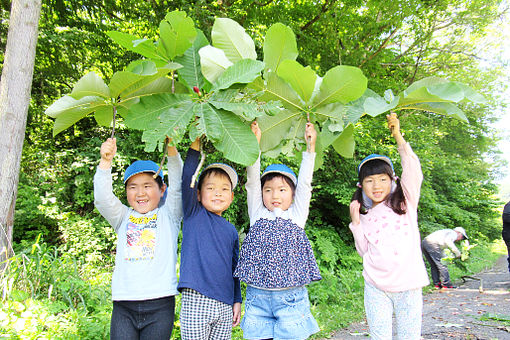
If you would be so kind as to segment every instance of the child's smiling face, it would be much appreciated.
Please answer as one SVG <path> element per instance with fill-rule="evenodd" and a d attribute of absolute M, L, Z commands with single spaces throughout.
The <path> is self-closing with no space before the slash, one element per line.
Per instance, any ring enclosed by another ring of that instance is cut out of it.
<path fill-rule="evenodd" d="M 201 184 L 200 189 L 197 194 L 199 200 L 205 209 L 216 214 L 221 216 L 224 211 L 229 207 L 233 200 L 234 196 L 230 179 L 225 173 L 225 175 L 218 173 L 212 172 L 207 174 L 206 174 Z"/>
<path fill-rule="evenodd" d="M 165 184 L 161 189 L 151 173 L 139 173 L 129 178 L 126 185 L 126 190 L 127 200 L 130 206 L 139 213 L 144 214 L 157 208 L 162 197 L 163 197 L 166 188 Z"/>
<path fill-rule="evenodd" d="M 278 208 L 284 211 L 288 209 L 291 205 L 293 201 L 293 191 L 289 184 L 284 179 L 282 176 L 278 176 L 264 182 L 262 190 L 263 201 L 264 205 L 268 210 L 273 211 Z"/>
<path fill-rule="evenodd" d="M 373 206 L 375 206 L 383 201 L 387 198 L 391 191 L 391 178 L 388 174 L 384 173 L 379 173 L 381 174 L 376 174 L 365 177 L 362 182 L 362 189 L 368 198 L 370 198 L 373 202 Z"/>

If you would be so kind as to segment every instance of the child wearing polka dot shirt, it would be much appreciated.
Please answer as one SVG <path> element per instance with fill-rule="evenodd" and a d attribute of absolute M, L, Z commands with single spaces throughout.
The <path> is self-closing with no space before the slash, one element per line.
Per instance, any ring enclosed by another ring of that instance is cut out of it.
<path fill-rule="evenodd" d="M 305 131 L 308 152 L 304 151 L 298 179 L 291 169 L 282 164 L 271 164 L 260 177 L 260 156 L 253 166 L 247 167 L 247 180 L 246 184 L 248 209 L 250 220 L 250 230 L 242 245 L 239 262 L 234 275 L 247 283 L 245 313 L 241 323 L 245 339 L 305 339 L 320 330 L 310 311 L 310 304 L 305 284 L 322 279 L 309 241 L 304 230 L 309 211 L 312 187 L 311 185 L 315 158 L 315 144 L 317 135 L 313 124 L 307 123 Z M 250 127 L 260 143 L 261 132 L 256 122 Z"/>
<path fill-rule="evenodd" d="M 359 188 L 354 195 L 350 207 L 351 222 L 349 226 L 353 234 L 357 251 L 363 259 L 363 274 L 365 281 L 364 303 L 371 339 L 392 339 L 392 315 L 395 314 L 398 339 L 412 340 L 421 338 L 422 296 L 422 287 L 428 285 L 428 278 L 422 256 L 417 218 L 417 209 L 423 176 L 419 160 L 401 134 L 399 121 L 395 113 L 387 116 L 389 128 L 397 144 L 403 171 L 401 180 L 396 177 L 391 160 L 385 156 L 373 154 L 365 158 L 358 167 Z"/>

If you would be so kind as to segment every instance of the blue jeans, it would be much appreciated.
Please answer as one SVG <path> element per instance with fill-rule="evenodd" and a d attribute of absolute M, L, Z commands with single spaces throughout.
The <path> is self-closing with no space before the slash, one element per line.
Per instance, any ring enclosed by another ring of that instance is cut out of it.
<path fill-rule="evenodd" d="M 175 299 L 174 295 L 166 297 L 148 300 L 134 301 L 113 301 L 113 307 L 110 330 L 110 339 L 115 340 L 131 340 L 148 339 L 166 340 L 170 339 L 173 328 L 174 321 Z"/>
<path fill-rule="evenodd" d="M 275 340 L 288 339 L 298 340 L 307 338 L 320 330 L 316 321 L 310 311 L 310 304 L 307 290 L 304 286 L 282 290 L 267 290 L 261 289 L 248 285 L 246 292 L 245 313 L 240 325 L 243 330 L 243 335 L 245 339 L 264 339 L 271 338 Z"/>

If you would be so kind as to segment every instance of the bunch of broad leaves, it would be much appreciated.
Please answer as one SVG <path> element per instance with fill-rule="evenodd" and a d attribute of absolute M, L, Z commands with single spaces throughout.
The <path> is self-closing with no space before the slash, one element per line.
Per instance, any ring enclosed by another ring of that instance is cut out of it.
<path fill-rule="evenodd" d="M 212 46 L 201 31 L 196 29 L 192 21 L 184 12 L 176 11 L 167 14 L 159 26 L 160 36 L 155 42 L 120 32 L 107 32 L 110 37 L 122 46 L 142 55 L 146 59 L 133 62 L 125 71 L 115 73 L 107 86 L 100 77 L 91 72 L 78 81 L 70 94 L 59 99 L 46 110 L 47 114 L 56 118 L 53 134 L 57 134 L 92 112 L 100 125 L 110 126 L 116 110 L 124 119 L 125 125 L 129 128 L 143 130 L 142 138 L 145 143 L 145 150 L 151 152 L 168 137 L 172 137 L 172 143 L 177 144 L 186 134 L 192 140 L 203 135 L 229 160 L 244 165 L 252 164 L 259 155 L 258 142 L 248 126 L 250 122 L 260 115 L 271 114 L 279 110 L 277 104 L 258 101 L 256 91 L 244 86 L 260 76 L 264 63 L 257 61 L 254 42 L 236 22 L 225 18 L 216 19 L 211 32 Z"/>
<path fill-rule="evenodd" d="M 366 114 L 373 117 L 385 112 L 403 110 L 420 110 L 455 116 L 466 121 L 466 116 L 455 104 L 465 101 L 483 102 L 484 98 L 469 87 L 461 83 L 448 81 L 440 78 L 428 78 L 415 82 L 396 97 L 391 90 L 386 90 L 384 98 L 367 88 L 367 79 L 359 68 L 339 65 L 328 70 L 323 77 L 319 77 L 309 66 L 304 67 L 296 61 L 298 55 L 295 37 L 291 29 L 279 23 L 270 27 L 264 39 L 264 60 L 265 66 L 263 76 L 249 85 L 265 94 L 259 98 L 266 100 L 277 100 L 282 103 L 283 109 L 280 114 L 272 116 L 262 116 L 258 120 L 262 130 L 261 150 L 267 154 L 275 156 L 281 153 L 292 155 L 303 148 L 304 141 L 303 137 L 305 124 L 308 120 L 319 126 L 319 131 L 316 148 L 318 153 L 316 164 L 319 168 L 322 163 L 322 151 L 330 145 L 343 157 L 352 157 L 354 150 L 353 124 Z"/>
<path fill-rule="evenodd" d="M 289 27 L 278 22 L 267 30 L 263 46 L 263 62 L 257 60 L 254 42 L 239 24 L 228 18 L 216 18 L 211 33 L 212 44 L 184 12 L 176 11 L 167 14 L 159 26 L 160 36 L 154 41 L 119 32 L 108 32 L 109 36 L 120 45 L 145 57 L 130 64 L 125 71 L 116 72 L 107 86 L 99 76 L 91 72 L 78 81 L 70 94 L 59 99 L 45 111 L 56 119 L 53 134 L 57 134 L 92 112 L 100 125 L 110 126 L 117 112 L 123 117 L 127 127 L 142 130 L 146 151 L 152 151 L 169 136 L 176 145 L 186 135 L 192 140 L 203 135 L 229 160 L 244 165 L 251 165 L 259 155 L 259 146 L 248 124 L 256 118 L 262 130 L 260 149 L 273 157 L 281 153 L 292 155 L 303 149 L 305 124 L 309 121 L 315 124 L 319 132 L 316 149 L 318 153 L 316 167 L 322 166 L 322 151 L 331 145 L 343 157 L 352 157 L 354 150 L 353 124 L 366 114 L 373 117 L 390 110 L 422 110 L 451 115 L 467 120 L 456 104 L 465 101 L 481 102 L 485 99 L 466 85 L 437 78 L 427 78 L 414 83 L 396 97 L 390 89 L 385 92 L 384 98 L 367 88 L 367 79 L 359 68 L 341 65 L 333 67 L 320 77 L 308 66 L 303 66 L 296 61 L 298 55 L 295 35 Z"/>

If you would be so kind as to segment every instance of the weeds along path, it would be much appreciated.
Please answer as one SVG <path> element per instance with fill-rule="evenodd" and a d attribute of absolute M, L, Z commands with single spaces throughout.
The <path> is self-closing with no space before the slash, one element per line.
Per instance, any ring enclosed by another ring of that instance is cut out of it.
<path fill-rule="evenodd" d="M 501 340 L 510 339 L 510 273 L 508 272 L 506 256 L 499 259 L 493 268 L 472 276 L 480 281 L 467 278 L 465 283 L 460 282 L 457 289 L 440 290 L 424 295 L 422 334 L 422 340 L 452 340 L 471 339 L 489 340 L 496 339 Z M 348 329 L 340 330 L 329 339 L 362 339 L 368 336 L 368 327 L 365 321 L 351 325 Z"/>

